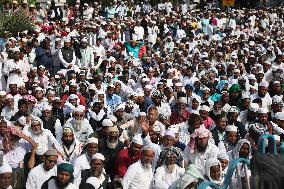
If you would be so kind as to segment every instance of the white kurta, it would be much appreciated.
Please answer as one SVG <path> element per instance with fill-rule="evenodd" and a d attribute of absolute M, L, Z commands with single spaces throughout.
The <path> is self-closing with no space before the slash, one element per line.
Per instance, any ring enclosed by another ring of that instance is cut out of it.
<path fill-rule="evenodd" d="M 77 177 L 80 173 L 81 175 L 81 171 L 85 169 L 89 169 L 91 168 L 90 165 L 90 161 L 88 159 L 87 154 L 82 154 L 81 156 L 77 157 L 74 161 L 73 165 L 74 169 L 74 176 Z"/>
<path fill-rule="evenodd" d="M 153 177 L 153 175 L 152 168 L 148 169 L 143 168 L 143 166 L 141 162 L 141 160 L 140 160 L 135 163 L 129 166 L 125 175 L 122 182 L 123 186 L 124 189 L 149 189 L 151 185 Z"/>
<path fill-rule="evenodd" d="M 47 171 L 45 171 L 43 167 L 43 163 L 35 167 L 29 172 L 28 177 L 26 184 L 26 188 L 35 189 L 41 189 L 42 184 L 52 176 L 56 176 L 57 174 L 57 168 L 55 165 L 51 170 Z"/>
<path fill-rule="evenodd" d="M 154 178 L 154 188 L 165 189 L 167 189 L 177 180 L 184 174 L 185 170 L 184 168 L 180 167 L 177 165 L 175 165 L 175 167 L 172 173 L 168 173 L 166 165 L 164 165 L 162 166 L 157 168 Z"/>

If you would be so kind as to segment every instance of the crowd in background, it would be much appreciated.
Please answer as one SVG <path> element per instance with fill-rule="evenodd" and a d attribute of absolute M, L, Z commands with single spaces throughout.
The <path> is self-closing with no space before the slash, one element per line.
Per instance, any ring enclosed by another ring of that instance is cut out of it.
<path fill-rule="evenodd" d="M 230 162 L 236 158 L 244 158 L 250 160 L 257 151 L 258 140 L 261 134 L 268 133 L 275 136 L 278 152 L 284 135 L 283 89 L 284 67 L 284 6 L 252 9 L 242 8 L 221 8 L 216 1 L 207 1 L 202 4 L 182 1 L 175 6 L 169 1 L 161 2 L 156 6 L 152 6 L 147 0 L 136 3 L 129 1 L 113 1 L 107 6 L 102 6 L 101 1 L 90 4 L 78 2 L 61 7 L 48 0 L 46 8 L 42 8 L 40 4 L 32 5 L 25 0 L 21 3 L 4 1 L 2 13 L 7 14 L 23 14 L 31 19 L 35 27 L 14 35 L 4 30 L 0 37 L 0 189 L 15 189 L 90 189 L 175 189 L 196 188 L 203 181 L 211 181 L 218 185 L 222 185 Z M 230 189 L 238 188 L 247 184 L 245 178 L 240 181 L 235 173 L 231 181 Z M 250 169 L 238 164 L 241 178 L 250 177 Z"/>

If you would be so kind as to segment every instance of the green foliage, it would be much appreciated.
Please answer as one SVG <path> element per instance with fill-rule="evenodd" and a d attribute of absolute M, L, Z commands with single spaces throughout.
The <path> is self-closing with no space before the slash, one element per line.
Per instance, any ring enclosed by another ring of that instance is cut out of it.
<path fill-rule="evenodd" d="M 23 14 L 22 13 L 10 14 L 6 15 L 8 14 L 1 13 L 0 16 L 0 33 L 4 32 L 2 31 L 7 31 L 12 35 L 16 35 L 20 32 L 22 32 L 26 30 L 32 30 L 34 27 L 30 19 Z"/>

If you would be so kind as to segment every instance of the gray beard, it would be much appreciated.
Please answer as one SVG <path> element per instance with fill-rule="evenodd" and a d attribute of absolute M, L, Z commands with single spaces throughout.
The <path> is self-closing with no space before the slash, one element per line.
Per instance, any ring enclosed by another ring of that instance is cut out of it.
<path fill-rule="evenodd" d="M 108 139 L 107 141 L 107 147 L 111 149 L 115 149 L 116 148 L 118 144 L 118 140 L 114 143 L 110 143 Z"/>
<path fill-rule="evenodd" d="M 82 127 L 83 120 L 78 120 L 74 119 L 73 122 L 74 129 L 77 131 L 80 131 Z"/>
<path fill-rule="evenodd" d="M 144 163 L 143 166 L 144 169 L 149 170 L 151 169 L 151 164 L 149 163 Z"/>
<path fill-rule="evenodd" d="M 167 173 L 170 173 L 170 175 L 173 171 L 175 167 L 175 164 L 171 164 L 167 165 Z"/>

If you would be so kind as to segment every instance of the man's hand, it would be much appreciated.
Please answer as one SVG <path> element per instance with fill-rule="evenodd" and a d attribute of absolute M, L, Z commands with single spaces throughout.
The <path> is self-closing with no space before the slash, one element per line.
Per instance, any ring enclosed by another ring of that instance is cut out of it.
<path fill-rule="evenodd" d="M 139 122 L 144 134 L 147 135 L 149 131 L 149 123 L 147 119 L 143 117 L 142 117 Z"/>

